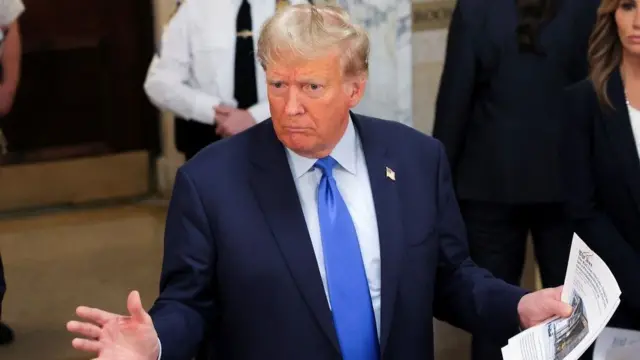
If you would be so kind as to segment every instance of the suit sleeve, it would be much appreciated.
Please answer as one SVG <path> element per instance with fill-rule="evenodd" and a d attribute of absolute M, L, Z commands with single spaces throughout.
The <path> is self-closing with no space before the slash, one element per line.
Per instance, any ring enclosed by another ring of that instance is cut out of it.
<path fill-rule="evenodd" d="M 210 228 L 201 199 L 188 175 L 180 169 L 176 176 L 175 184 L 168 212 L 165 233 L 164 256 L 160 284 L 160 294 L 150 312 L 162 347 L 162 360 L 189 359 L 193 358 L 204 336 L 207 325 L 212 323 L 215 309 L 215 304 L 212 286 L 214 274 L 215 247 Z"/>
<path fill-rule="evenodd" d="M 474 53 L 474 38 L 472 30 L 465 21 L 462 8 L 462 3 L 458 2 L 452 15 L 447 42 L 445 61 L 436 102 L 435 117 L 433 136 L 444 144 L 451 165 L 454 170 L 457 166 L 459 156 L 462 152 L 463 142 L 471 108 L 476 76 L 476 57 Z"/>
<path fill-rule="evenodd" d="M 198 1 L 186 1 L 179 8 L 164 30 L 161 39 L 161 44 L 149 67 L 144 85 L 144 89 L 150 101 L 157 107 L 163 110 L 169 111 L 185 119 L 193 120 L 207 124 L 213 124 L 215 112 L 213 108 L 221 103 L 221 99 L 198 89 L 188 84 L 193 72 L 192 66 L 191 31 L 193 21 L 191 14 L 197 10 L 192 8 L 198 5 Z"/>
<path fill-rule="evenodd" d="M 568 209 L 574 225 L 574 230 L 586 244 L 602 258 L 615 276 L 622 292 L 621 299 L 631 308 L 640 314 L 640 288 L 638 284 L 638 274 L 640 274 L 640 256 L 623 237 L 606 214 L 597 208 L 597 190 L 593 176 L 594 168 L 592 158 L 593 151 L 592 141 L 594 129 L 594 118 L 595 106 L 585 106 L 585 104 L 593 104 L 596 98 L 588 98 L 574 89 L 567 92 L 566 103 L 568 112 L 566 117 L 569 124 L 566 134 L 564 166 L 569 194 Z"/>
<path fill-rule="evenodd" d="M 448 163 L 443 148 L 439 145 L 438 190 L 438 216 L 439 260 L 436 281 L 435 303 L 434 314 L 439 319 L 475 334 L 483 333 L 494 338 L 500 342 L 507 342 L 508 338 L 516 334 L 519 328 L 519 317 L 517 308 L 521 298 L 526 294 L 525 290 L 495 278 L 487 271 L 476 266 L 469 257 L 465 226 L 454 195 Z"/>

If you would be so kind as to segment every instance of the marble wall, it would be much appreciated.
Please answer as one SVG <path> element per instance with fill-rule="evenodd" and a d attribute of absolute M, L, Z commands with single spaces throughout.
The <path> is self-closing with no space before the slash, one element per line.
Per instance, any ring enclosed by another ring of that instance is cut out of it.
<path fill-rule="evenodd" d="M 430 133 L 432 128 L 436 96 L 445 53 L 448 22 L 456 0 L 316 0 L 315 3 L 337 3 L 347 9 L 356 22 L 364 26 L 369 32 L 371 39 L 370 70 L 369 85 L 362 103 L 356 108 L 356 112 L 399 121 L 412 126 L 426 133 Z"/>
<path fill-rule="evenodd" d="M 427 133 L 431 133 L 434 121 L 435 103 L 445 56 L 449 20 L 455 4 L 455 0 L 413 0 L 413 34 L 412 38 L 413 58 L 413 115 L 415 128 Z"/>
<path fill-rule="evenodd" d="M 368 86 L 361 103 L 353 110 L 358 113 L 401 122 L 413 126 L 412 89 L 412 48 L 411 37 L 412 23 L 411 0 L 337 0 L 338 4 L 347 10 L 355 22 L 365 27 L 369 33 L 371 44 L 369 63 L 370 74 Z"/>

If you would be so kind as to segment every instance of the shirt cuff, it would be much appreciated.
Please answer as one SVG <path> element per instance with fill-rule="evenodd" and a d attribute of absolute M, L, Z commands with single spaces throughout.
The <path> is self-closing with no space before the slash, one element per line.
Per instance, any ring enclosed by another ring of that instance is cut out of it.
<path fill-rule="evenodd" d="M 257 124 L 271 117 L 269 105 L 268 101 L 262 101 L 264 102 L 259 102 L 252 106 L 247 109 L 247 110 L 251 115 L 254 119 Z"/>
<path fill-rule="evenodd" d="M 207 94 L 200 93 L 196 95 L 192 112 L 191 119 L 197 121 L 201 123 L 213 125 L 215 122 L 215 112 L 214 108 L 220 104 L 220 100 L 218 98 L 211 96 Z"/>

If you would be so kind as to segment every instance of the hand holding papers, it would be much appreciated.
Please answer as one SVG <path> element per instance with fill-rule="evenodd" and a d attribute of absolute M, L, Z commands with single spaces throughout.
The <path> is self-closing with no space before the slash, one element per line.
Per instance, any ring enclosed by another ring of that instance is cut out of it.
<path fill-rule="evenodd" d="M 569 304 L 573 307 L 573 313 L 567 318 L 554 318 L 527 330 L 510 339 L 508 345 L 502 349 L 503 359 L 508 360 L 577 360 L 597 338 L 619 305 L 621 292 L 615 279 L 607 266 L 578 236 L 574 234 L 565 281 L 562 293 L 562 301 Z"/>

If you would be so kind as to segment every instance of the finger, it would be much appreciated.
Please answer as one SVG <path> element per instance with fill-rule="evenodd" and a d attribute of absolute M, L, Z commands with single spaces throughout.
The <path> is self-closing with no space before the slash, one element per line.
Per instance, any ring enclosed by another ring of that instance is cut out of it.
<path fill-rule="evenodd" d="M 215 108 L 215 115 L 216 117 L 221 116 L 228 116 L 232 113 L 230 111 L 226 111 L 223 109 Z"/>
<path fill-rule="evenodd" d="M 217 114 L 216 112 L 215 122 L 216 120 L 217 124 L 223 124 L 227 122 L 230 117 L 230 115 L 228 114 Z"/>
<path fill-rule="evenodd" d="M 136 321 L 142 323 L 146 323 L 148 319 L 148 314 L 144 309 L 142 305 L 140 296 L 138 291 L 132 291 L 128 297 L 127 303 L 127 307 L 132 318 Z"/>
<path fill-rule="evenodd" d="M 561 286 L 560 286 L 553 288 L 554 294 L 554 298 L 557 300 L 561 300 L 563 288 L 562 284 Z"/>
<path fill-rule="evenodd" d="M 76 338 L 72 340 L 72 346 L 76 349 L 81 351 L 92 352 L 96 353 L 100 352 L 102 348 L 102 344 L 98 341 L 96 340 L 92 340 L 77 338 Z"/>
<path fill-rule="evenodd" d="M 552 309 L 551 309 L 554 314 L 563 317 L 568 317 L 572 314 L 573 310 L 572 306 L 561 301 L 559 301 L 553 300 L 552 306 L 551 304 Z"/>
<path fill-rule="evenodd" d="M 225 127 L 222 135 L 223 137 L 227 137 L 232 136 L 234 132 L 233 127 Z"/>
<path fill-rule="evenodd" d="M 216 113 L 226 114 L 227 115 L 231 113 L 231 112 L 235 110 L 234 108 L 226 105 L 220 104 L 222 105 L 220 105 L 216 107 L 215 108 Z"/>
<path fill-rule="evenodd" d="M 102 332 L 101 328 L 93 324 L 75 321 L 69 321 L 67 324 L 67 330 L 74 333 L 90 338 L 94 339 L 98 339 Z"/>
<path fill-rule="evenodd" d="M 226 135 L 229 131 L 228 126 L 225 124 L 219 124 L 216 128 L 216 134 L 221 137 L 226 136 Z"/>
<path fill-rule="evenodd" d="M 119 315 L 105 311 L 100 309 L 81 306 L 76 309 L 76 314 L 83 319 L 92 321 L 102 326 L 109 321 L 114 319 L 118 317 Z"/>

